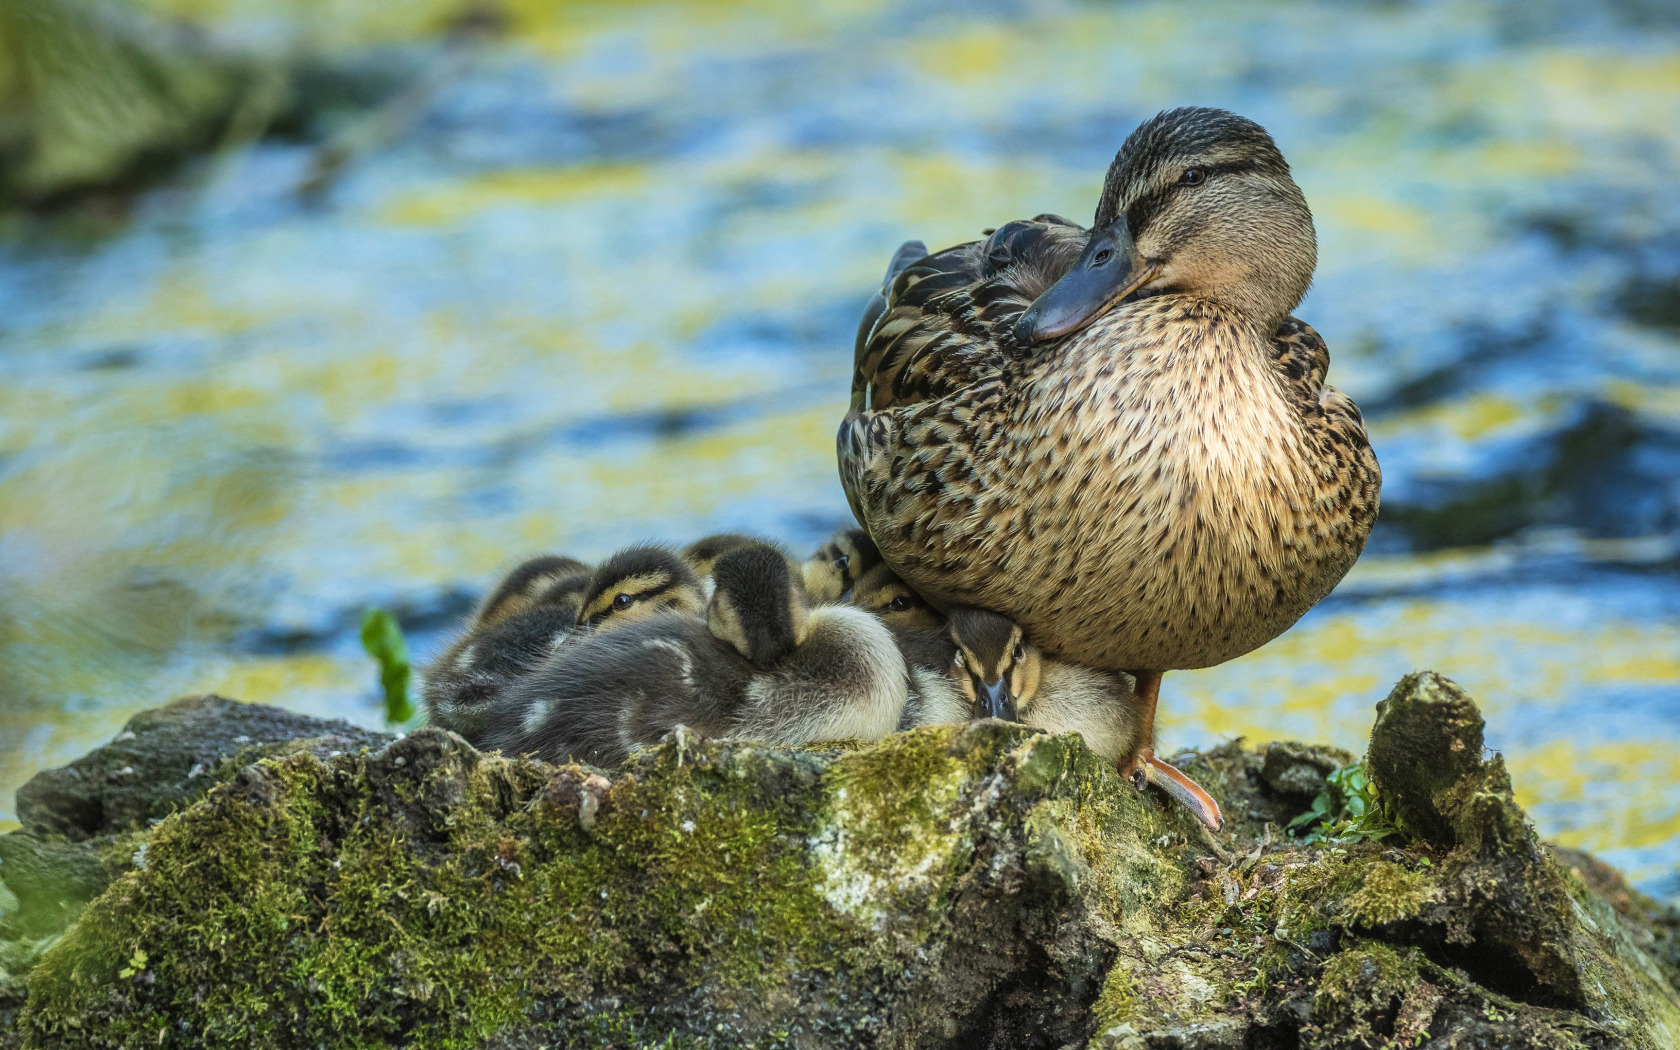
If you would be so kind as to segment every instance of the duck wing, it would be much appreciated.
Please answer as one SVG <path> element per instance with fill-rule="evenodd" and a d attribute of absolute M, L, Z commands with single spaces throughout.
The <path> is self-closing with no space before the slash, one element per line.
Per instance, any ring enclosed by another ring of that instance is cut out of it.
<path fill-rule="evenodd" d="M 992 400 L 998 381 L 1011 360 L 1032 352 L 1015 344 L 1013 324 L 1031 303 L 1074 265 L 1089 234 L 1084 228 L 1055 215 L 1040 215 L 1031 220 L 1014 221 L 992 231 L 985 238 L 928 255 L 920 241 L 907 242 L 895 255 L 880 290 L 867 306 L 856 337 L 851 406 L 836 437 L 842 484 L 857 520 L 867 526 L 866 507 L 884 492 L 897 446 L 900 417 L 908 410 L 962 392 L 975 409 Z"/>
<path fill-rule="evenodd" d="M 998 374 L 1010 356 L 1023 352 L 1012 339 L 1012 325 L 1030 304 L 1073 265 L 1089 236 L 1087 230 L 1056 215 L 1041 215 L 1031 220 L 1015 221 L 991 231 L 987 237 L 928 255 L 920 241 L 909 241 L 896 252 L 882 286 L 866 308 L 857 336 L 852 394 L 853 407 L 875 411 L 938 398 Z"/>
<path fill-rule="evenodd" d="M 1286 317 L 1272 339 L 1272 365 L 1304 424 L 1302 431 L 1315 453 L 1313 460 L 1319 471 L 1315 518 L 1333 523 L 1337 541 L 1364 546 L 1362 537 L 1369 533 L 1380 503 L 1381 471 L 1356 403 L 1325 381 L 1330 359 L 1326 343 L 1314 328 L 1294 317 Z"/>

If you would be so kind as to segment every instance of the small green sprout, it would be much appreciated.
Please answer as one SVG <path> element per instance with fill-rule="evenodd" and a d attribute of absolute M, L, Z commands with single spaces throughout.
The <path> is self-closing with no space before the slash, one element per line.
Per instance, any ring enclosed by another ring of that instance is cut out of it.
<path fill-rule="evenodd" d="M 406 641 L 396 617 L 384 609 L 370 609 L 365 613 L 361 628 L 361 638 L 365 651 L 380 664 L 380 680 L 385 700 L 387 722 L 404 723 L 414 716 L 414 709 L 408 692 L 413 671 L 409 662 Z"/>
<path fill-rule="evenodd" d="M 149 959 L 145 951 L 137 948 L 132 954 L 127 966 L 119 971 L 119 978 L 128 979 L 145 970 Z"/>
<path fill-rule="evenodd" d="M 1337 769 L 1326 777 L 1326 789 L 1315 798 L 1309 810 L 1295 818 L 1288 826 L 1290 833 L 1300 835 L 1307 844 L 1343 845 L 1369 840 L 1379 840 L 1402 830 L 1398 818 L 1386 810 L 1379 798 L 1361 761 Z M 1311 828 L 1302 836 L 1300 829 Z"/>

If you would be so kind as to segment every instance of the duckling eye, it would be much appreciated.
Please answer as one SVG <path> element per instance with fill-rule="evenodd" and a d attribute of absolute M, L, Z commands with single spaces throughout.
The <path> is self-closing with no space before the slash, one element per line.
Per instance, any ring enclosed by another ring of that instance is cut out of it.
<path fill-rule="evenodd" d="M 953 663 L 956 668 L 966 668 L 966 662 L 964 654 L 959 650 L 953 657 Z"/>
<path fill-rule="evenodd" d="M 910 609 L 912 602 L 905 596 L 901 595 L 894 597 L 891 601 L 889 606 L 892 611 L 904 611 Z"/>
<path fill-rule="evenodd" d="M 621 611 L 628 609 L 634 602 L 634 597 L 628 593 L 620 593 L 613 599 L 612 606 L 614 610 Z"/>
<path fill-rule="evenodd" d="M 846 570 L 849 564 L 849 556 L 845 555 L 841 555 L 833 560 L 833 564 L 836 569 L 842 572 Z"/>
<path fill-rule="evenodd" d="M 1020 661 L 1024 659 L 1024 647 L 1022 643 L 1018 642 L 1014 645 L 1013 654 L 1013 660 Z"/>
<path fill-rule="evenodd" d="M 1206 175 L 1203 169 L 1193 167 L 1185 169 L 1178 179 L 1178 184 L 1188 186 L 1193 186 L 1201 184 L 1205 179 Z"/>

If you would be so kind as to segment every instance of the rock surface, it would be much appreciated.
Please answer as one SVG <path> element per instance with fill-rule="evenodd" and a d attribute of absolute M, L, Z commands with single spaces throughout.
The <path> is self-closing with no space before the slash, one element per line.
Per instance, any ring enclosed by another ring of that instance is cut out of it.
<path fill-rule="evenodd" d="M 1484 758 L 1476 708 L 1450 681 L 1428 674 L 1407 677 L 1380 707 L 1367 762 L 1390 835 L 1308 843 L 1279 833 L 1346 755 L 1301 745 L 1227 746 L 1186 761 L 1232 817 L 1218 837 L 1121 780 L 1077 740 L 996 723 L 917 730 L 859 750 L 806 752 L 697 740 L 683 730 L 613 773 L 482 755 L 451 734 L 427 729 L 378 749 L 320 746 L 219 760 L 214 791 L 155 826 L 88 827 L 82 793 L 58 791 L 28 834 L 41 848 L 87 846 L 103 833 L 134 836 L 129 866 L 38 959 L 11 1040 L 25 1047 L 208 1046 L 754 1046 L 1220 1048 L 1315 1047 L 1671 1047 L 1680 1045 L 1680 919 L 1580 853 L 1548 853 L 1515 807 L 1501 760 Z M 84 861 L 59 868 L 85 892 L 124 865 Z M 161 795 L 111 809 L 146 816 L 187 797 Z"/>
<path fill-rule="evenodd" d="M 256 759 L 307 750 L 321 757 L 384 745 L 394 738 L 340 721 L 324 721 L 273 708 L 209 695 L 180 699 L 164 707 L 136 715 L 110 743 L 67 765 L 38 773 L 16 793 L 21 830 L 0 836 L 0 876 L 18 901 L 17 911 L 0 923 L 0 929 L 38 937 L 57 932 L 117 875 L 131 868 L 151 826 L 202 797 L 210 788 Z"/>

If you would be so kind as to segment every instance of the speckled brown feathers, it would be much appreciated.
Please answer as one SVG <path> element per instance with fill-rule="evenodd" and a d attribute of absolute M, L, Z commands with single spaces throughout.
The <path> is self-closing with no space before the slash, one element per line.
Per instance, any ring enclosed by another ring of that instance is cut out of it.
<path fill-rule="evenodd" d="M 1380 474 L 1355 405 L 1324 382 L 1329 353 L 1315 331 L 1287 314 L 1304 290 L 1314 255 L 1311 218 L 1279 157 L 1238 163 L 1254 134 L 1220 138 L 1218 111 L 1176 111 L 1156 119 L 1168 130 L 1147 138 L 1158 157 L 1118 157 L 1109 179 L 1135 198 L 1156 194 L 1149 229 L 1129 231 L 1162 278 L 1070 335 L 1025 348 L 1012 342 L 1008 326 L 1078 255 L 1086 231 L 1051 217 L 1009 225 L 990 238 L 911 262 L 889 280 L 877 318 L 860 337 L 851 408 L 837 435 L 841 478 L 854 511 L 894 570 L 924 595 L 942 605 L 976 605 L 1007 614 L 1048 652 L 1090 667 L 1124 671 L 1203 667 L 1246 653 L 1287 629 L 1338 582 L 1361 552 L 1377 509 Z M 1230 170 L 1174 194 L 1180 164 L 1199 149 Z M 1108 216 L 1125 216 L 1129 200 L 1104 201 Z M 1215 114 L 1204 136 L 1194 113 Z M 1254 258 L 1279 258 L 1276 266 L 1254 267 Z"/>

